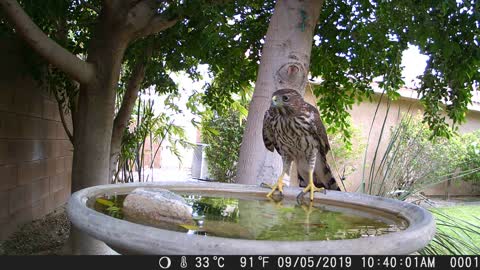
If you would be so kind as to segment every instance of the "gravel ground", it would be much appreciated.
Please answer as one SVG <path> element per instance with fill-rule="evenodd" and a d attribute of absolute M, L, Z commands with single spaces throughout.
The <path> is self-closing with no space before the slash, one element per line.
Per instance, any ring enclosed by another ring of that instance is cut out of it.
<path fill-rule="evenodd" d="M 0 243 L 0 255 L 62 255 L 63 253 L 62 249 L 69 235 L 70 225 L 64 207 L 63 207 L 41 219 L 33 221 L 22 226 L 6 240 Z"/>
<path fill-rule="evenodd" d="M 11 235 L 9 239 L 0 244 L 0 255 L 65 255 L 65 249 L 63 248 L 68 239 L 70 228 L 70 224 L 64 207 L 48 215 L 42 219 L 33 221 L 20 227 L 15 233 Z M 480 197 L 454 197 L 447 201 L 440 198 L 429 198 L 426 200 L 420 198 L 412 198 L 412 201 L 418 200 L 417 202 L 420 206 L 427 207 L 443 207 L 461 205 L 480 205 Z"/>

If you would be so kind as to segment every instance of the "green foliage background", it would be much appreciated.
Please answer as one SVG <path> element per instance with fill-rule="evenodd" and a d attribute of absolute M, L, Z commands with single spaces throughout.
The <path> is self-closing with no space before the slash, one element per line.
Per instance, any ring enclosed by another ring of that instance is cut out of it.
<path fill-rule="evenodd" d="M 233 182 L 235 177 L 237 160 L 238 162 L 239 153 L 246 122 L 245 117 L 246 115 L 234 109 L 231 109 L 226 112 L 221 114 L 215 111 L 210 111 L 209 114 L 205 115 L 202 120 L 202 141 L 208 145 L 205 149 L 206 156 L 208 163 L 208 170 L 211 178 L 217 181 L 224 182 Z"/>
<path fill-rule="evenodd" d="M 480 168 L 480 130 L 476 130 L 476 131 L 469 133 L 464 134 L 460 136 L 455 137 L 454 140 L 457 140 L 457 146 L 458 144 L 462 145 L 462 150 L 463 154 L 461 157 L 462 161 L 461 166 L 462 170 L 466 170 L 476 168 Z M 472 183 L 480 184 L 480 172 L 476 172 L 471 174 L 463 176 L 462 179 L 465 181 L 474 182 Z"/>
<path fill-rule="evenodd" d="M 468 103 L 471 99 L 471 90 L 478 88 L 480 79 L 480 30 L 479 4 L 477 0 L 376 1 L 354 0 L 332 0 L 324 2 L 315 34 L 310 66 L 311 76 L 323 78 L 323 83 L 315 89 L 315 95 L 324 97 L 318 101 L 325 122 L 332 124 L 332 128 L 342 131 L 348 139 L 348 110 L 357 102 L 371 98 L 373 91 L 370 85 L 374 78 L 382 77 L 381 88 L 385 89 L 388 96 L 393 99 L 399 96 L 397 91 L 403 84 L 401 60 L 402 53 L 410 45 L 418 46 L 421 53 L 429 57 L 419 92 L 425 108 L 424 120 L 436 135 L 451 136 L 445 115 L 452 119 L 454 124 L 464 122 Z M 200 77 L 196 66 L 208 63 L 211 74 L 218 79 L 215 84 L 206 84 L 202 103 L 217 111 L 225 111 L 233 101 L 232 94 L 241 92 L 255 79 L 267 28 L 275 4 L 273 0 L 247 0 L 225 1 L 193 0 L 195 1 L 158 1 L 159 9 L 172 16 L 181 16 L 183 20 L 167 31 L 131 42 L 123 60 L 124 70 L 119 82 L 119 89 L 123 88 L 137 59 L 142 56 L 147 48 L 153 47 L 153 56 L 148 58 L 147 70 L 143 88 L 154 86 L 160 94 L 169 94 L 178 91 L 167 74 L 171 72 L 184 71 L 194 80 Z M 95 25 L 102 6 L 102 1 L 70 0 L 19 1 L 34 21 L 49 36 L 70 51 L 83 59 L 87 56 Z M 0 37 L 15 35 L 12 27 L 4 20 L 0 18 Z M 57 38 L 56 34 L 63 31 L 67 33 L 65 39 Z M 298 19 L 309 15 L 305 14 L 299 12 Z M 71 96 L 71 91 L 59 96 Z"/>
<path fill-rule="evenodd" d="M 480 182 L 480 172 L 461 173 L 480 168 L 480 131 L 470 132 L 462 134 L 451 131 L 453 135 L 448 138 L 434 137 L 434 131 L 430 130 L 427 125 L 422 123 L 421 116 L 417 115 L 412 117 L 404 117 L 398 128 L 403 129 L 403 132 L 408 136 L 404 136 L 399 146 L 402 155 L 420 155 L 417 151 L 421 151 L 421 154 L 426 154 L 427 159 L 417 159 L 411 166 L 416 169 L 425 172 L 432 172 L 432 177 L 436 177 L 439 179 L 443 179 L 445 175 L 451 175 L 455 177 L 454 173 L 457 169 L 461 180 L 472 182 Z"/>

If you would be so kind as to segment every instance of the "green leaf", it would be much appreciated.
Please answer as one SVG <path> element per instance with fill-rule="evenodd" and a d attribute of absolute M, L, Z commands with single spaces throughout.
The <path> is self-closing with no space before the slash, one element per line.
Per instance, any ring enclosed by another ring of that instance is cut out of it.
<path fill-rule="evenodd" d="M 114 206 L 114 202 L 101 198 L 98 198 L 97 197 L 96 202 L 102 205 L 110 207 Z"/>

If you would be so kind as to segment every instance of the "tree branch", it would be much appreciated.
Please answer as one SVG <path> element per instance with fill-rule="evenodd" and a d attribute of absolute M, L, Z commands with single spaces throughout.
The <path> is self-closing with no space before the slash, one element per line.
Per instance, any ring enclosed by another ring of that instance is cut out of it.
<path fill-rule="evenodd" d="M 127 86 L 122 102 L 121 106 L 115 118 L 113 128 L 115 134 L 115 130 L 122 132 L 126 127 L 127 123 L 132 111 L 140 89 L 141 84 L 145 75 L 145 63 L 137 63 L 128 82 Z"/>
<path fill-rule="evenodd" d="M 145 70 L 146 64 L 144 59 L 149 58 L 152 53 L 151 48 L 147 48 L 145 55 L 141 56 L 143 59 L 138 58 L 135 66 L 127 84 L 127 86 L 122 102 L 121 106 L 114 120 L 112 135 L 112 142 L 117 139 L 116 137 L 121 137 L 130 117 L 142 83 L 145 76 Z"/>
<path fill-rule="evenodd" d="M 94 76 L 94 66 L 80 59 L 59 45 L 47 36 L 31 19 L 24 11 L 16 0 L 1 0 L 0 4 L 3 9 L 6 16 L 10 22 L 14 25 L 16 33 L 34 49 L 41 56 L 74 79 L 82 83 L 88 83 Z"/>
<path fill-rule="evenodd" d="M 175 25 L 180 19 L 179 17 L 169 20 L 163 15 L 159 14 L 153 17 L 148 25 L 140 31 L 137 34 L 136 38 L 139 38 L 148 36 L 165 30 Z"/>
<path fill-rule="evenodd" d="M 62 124 L 67 135 L 69 139 L 73 146 L 74 140 L 72 139 L 74 139 L 72 134 L 68 127 L 68 126 L 65 119 L 64 112 L 62 108 L 60 97 L 59 98 L 58 93 L 56 89 L 53 89 L 54 96 L 57 102 L 59 112 Z"/>
<path fill-rule="evenodd" d="M 72 83 L 77 91 L 75 96 L 69 97 L 69 104 L 70 112 L 72 120 L 72 125 L 74 129 L 76 124 L 75 120 L 77 116 L 78 106 L 79 92 L 80 86 L 78 83 L 78 82 L 72 80 Z"/>

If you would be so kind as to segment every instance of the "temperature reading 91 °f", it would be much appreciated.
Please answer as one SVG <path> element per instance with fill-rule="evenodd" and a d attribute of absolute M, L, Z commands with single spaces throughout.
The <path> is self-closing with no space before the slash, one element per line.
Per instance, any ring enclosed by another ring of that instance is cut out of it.
<path fill-rule="evenodd" d="M 252 268 L 258 266 L 260 266 L 264 269 L 269 262 L 269 257 L 267 256 L 261 256 L 255 257 L 251 256 L 247 257 L 242 256 L 241 258 L 240 256 L 240 266 L 243 268 Z M 257 265 L 257 260 L 259 264 L 260 265 Z"/>

